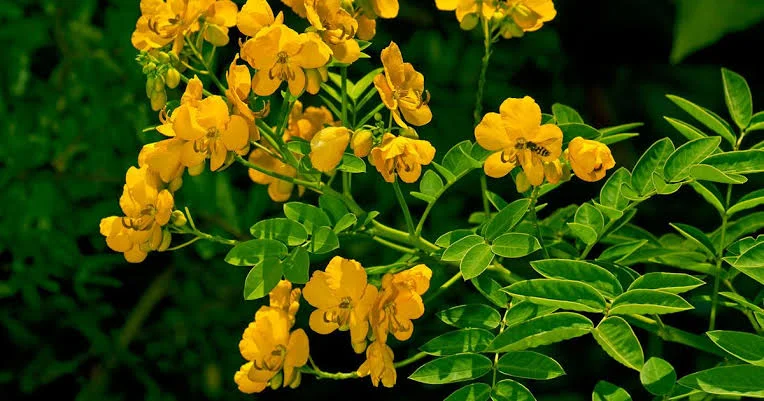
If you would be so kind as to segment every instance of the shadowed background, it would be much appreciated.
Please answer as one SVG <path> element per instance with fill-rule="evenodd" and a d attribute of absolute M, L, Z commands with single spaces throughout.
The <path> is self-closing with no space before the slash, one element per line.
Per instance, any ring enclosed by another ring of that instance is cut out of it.
<path fill-rule="evenodd" d="M 137 0 L 21 0 L 0 2 L 1 87 L 0 96 L 0 320 L 5 344 L 0 369 L 0 391 L 8 399 L 48 398 L 90 400 L 334 399 L 340 395 L 366 399 L 442 399 L 460 385 L 428 386 L 405 380 L 416 366 L 399 369 L 396 389 L 374 389 L 368 379 L 327 382 L 306 375 L 299 390 L 269 391 L 255 397 L 239 394 L 231 378 L 242 362 L 236 344 L 260 303 L 241 299 L 246 270 L 222 262 L 226 247 L 201 241 L 176 253 L 152 253 L 144 263 L 132 266 L 107 248 L 97 229 L 100 218 L 119 213 L 118 201 L 127 168 L 135 163 L 141 145 L 161 139 L 155 132 L 140 132 L 158 121 L 145 96 L 144 81 L 129 39 L 139 12 Z M 686 117 L 663 96 L 667 93 L 677 94 L 727 117 L 719 69 L 722 65 L 746 76 L 753 92 L 755 112 L 764 100 L 762 66 L 753 55 L 764 45 L 763 7 L 756 1 L 557 1 L 558 17 L 537 33 L 496 44 L 490 64 L 483 111 L 495 111 L 505 98 L 531 95 L 547 113 L 555 101 L 574 107 L 596 128 L 641 120 L 640 138 L 612 146 L 617 163 L 630 169 L 650 143 L 666 135 L 681 144 L 683 139 L 663 120 L 663 116 Z M 424 74 L 435 119 L 418 133 L 437 147 L 439 160 L 448 148 L 461 140 L 472 139 L 472 112 L 482 49 L 480 33 L 459 31 L 453 12 L 438 12 L 431 1 L 401 0 L 400 16 L 394 20 L 379 20 L 377 36 L 368 52 L 373 58 L 350 67 L 351 80 L 379 65 L 378 54 L 392 39 L 400 45 L 405 59 Z M 280 214 L 280 206 L 269 201 L 265 189 L 250 182 L 244 169 L 234 166 L 225 172 L 186 179 L 175 204 L 189 207 L 202 230 L 226 236 L 247 238 L 249 227 L 260 218 Z M 547 382 L 527 382 L 540 401 L 588 400 L 595 383 L 602 378 L 624 387 L 637 399 L 647 399 L 637 374 L 609 359 L 588 336 L 545 349 L 560 362 L 569 375 Z M 636 221 L 655 233 L 669 232 L 668 219 L 710 229 L 718 225 L 715 214 L 692 190 L 684 189 L 667 203 L 664 198 L 641 205 Z M 478 172 L 470 173 L 434 210 L 424 232 L 430 240 L 464 222 L 479 203 Z M 416 323 L 413 339 L 393 346 L 398 361 L 416 352 L 417 347 L 446 329 L 431 313 L 449 306 L 478 300 L 471 286 L 456 285 Z M 351 371 L 360 365 L 364 357 L 352 353 L 346 333 L 324 336 L 309 332 L 313 357 L 325 371 Z M 382 212 L 382 221 L 402 227 L 404 223 L 390 190 L 370 167 L 370 173 L 355 182 L 360 205 Z M 709 366 L 710 360 L 639 332 L 648 357 L 662 355 L 682 374 Z M 585 201 L 598 193 L 600 185 L 575 181 L 543 200 L 554 206 Z M 342 243 L 344 256 L 357 258 L 365 265 L 385 264 L 396 258 L 369 242 Z M 517 198 L 511 179 L 489 180 L 489 187 L 507 199 Z M 671 322 L 690 330 L 708 314 L 700 308 Z M 726 329 L 738 325 L 737 315 L 719 317 Z M 304 302 L 297 324 L 306 328 L 309 308 Z M 313 269 L 324 267 L 329 256 L 311 261 Z M 412 199 L 411 206 L 420 213 L 424 205 Z M 447 274 L 436 270 L 434 286 Z M 218 59 L 219 73 L 231 58 Z M 315 202 L 315 195 L 307 194 L 304 201 Z M 714 44 L 714 37 L 732 31 Z"/>

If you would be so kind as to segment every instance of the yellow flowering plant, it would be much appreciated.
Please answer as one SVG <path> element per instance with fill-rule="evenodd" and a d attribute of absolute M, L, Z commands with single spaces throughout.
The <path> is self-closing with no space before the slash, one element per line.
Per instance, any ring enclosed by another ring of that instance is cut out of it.
<path fill-rule="evenodd" d="M 684 398 L 687 394 L 762 395 L 761 338 L 753 334 L 717 329 L 716 314 L 723 300 L 746 315 L 754 333 L 762 333 L 764 310 L 734 290 L 739 281 L 748 286 L 764 284 L 761 237 L 752 237 L 758 217 L 732 218 L 763 203 L 762 189 L 734 200 L 730 189 L 747 181 L 746 175 L 764 171 L 764 149 L 744 147 L 744 137 L 764 125 L 761 112 L 753 115 L 751 95 L 744 78 L 730 70 L 722 70 L 725 99 L 738 131 L 716 114 L 681 97 L 668 97 L 706 128 L 701 129 L 675 119 L 668 119 L 688 141 L 679 147 L 666 137 L 651 145 L 631 170 L 621 167 L 608 146 L 635 136 L 640 122 L 594 129 L 571 107 L 555 103 L 547 114 L 531 96 L 510 97 L 483 113 L 483 95 L 491 53 L 501 39 L 517 40 L 557 18 L 553 0 L 435 0 L 438 10 L 453 11 L 463 30 L 480 29 L 484 47 L 474 112 L 474 130 L 447 151 L 438 150 L 427 140 L 437 135 L 427 124 L 438 118 L 428 106 L 432 100 L 424 78 L 395 42 L 382 44 L 378 58 L 366 53 L 378 25 L 399 14 L 398 0 L 283 0 L 293 15 L 276 14 L 267 0 L 248 0 L 241 7 L 228 0 L 142 0 L 133 39 L 152 108 L 159 111 L 156 142 L 145 145 L 138 155 L 138 167 L 129 167 L 119 205 L 124 215 L 102 218 L 99 229 L 109 247 L 136 264 L 154 252 L 175 251 L 201 240 L 230 246 L 225 262 L 250 268 L 242 287 L 245 301 L 267 299 L 244 330 L 238 348 L 245 362 L 231 377 L 242 393 L 298 387 L 306 377 L 343 380 L 369 376 L 373 386 L 395 387 L 400 369 L 420 364 L 407 378 L 426 384 L 465 382 L 447 400 L 534 400 L 529 379 L 554 379 L 566 372 L 550 355 L 528 350 L 590 334 L 603 352 L 638 374 L 647 391 L 663 400 Z M 283 215 L 251 222 L 250 239 L 225 238 L 203 232 L 176 196 L 182 193 L 184 175 L 221 174 L 237 168 L 247 172 L 249 185 L 265 185 L 271 202 L 283 203 Z M 721 225 L 711 233 L 679 222 L 670 224 L 677 233 L 658 238 L 632 223 L 639 204 L 653 197 L 672 194 L 686 185 L 719 211 Z M 719 367 L 686 375 L 679 380 L 670 362 L 656 357 L 647 360 L 635 328 L 724 359 Z M 431 212 L 460 180 L 480 192 L 482 203 L 459 228 L 427 239 L 422 233 Z M 311 340 L 344 331 L 359 362 L 343 372 L 324 371 L 311 355 Z M 708 283 L 714 288 L 705 300 L 710 329 L 703 336 L 673 328 L 662 315 L 694 309 L 686 294 Z M 401 210 L 383 214 L 355 200 L 352 182 L 364 173 L 379 183 L 378 190 L 392 191 Z M 599 196 L 584 204 L 552 208 L 541 201 L 594 182 L 603 182 Z M 459 284 L 481 296 L 482 301 L 431 311 L 432 301 Z M 367 238 L 398 258 L 394 264 L 382 265 L 350 251 L 353 239 Z M 420 333 L 434 317 L 453 328 L 425 340 Z M 623 391 L 613 384 L 600 381 L 591 397 L 604 400 Z M 487 188 L 490 184 L 517 189 L 517 199 L 507 201 Z M 733 376 L 760 382 L 742 390 L 723 380 Z M 350 79 L 361 59 L 367 59 L 378 67 Z M 420 351 L 409 356 L 396 349 L 400 342 L 414 342 Z M 402 215 L 405 226 L 393 226 L 389 215 Z M 168 98 L 181 81 L 185 84 L 177 99 Z M 743 340 L 752 342 L 753 352 L 739 347 Z"/>

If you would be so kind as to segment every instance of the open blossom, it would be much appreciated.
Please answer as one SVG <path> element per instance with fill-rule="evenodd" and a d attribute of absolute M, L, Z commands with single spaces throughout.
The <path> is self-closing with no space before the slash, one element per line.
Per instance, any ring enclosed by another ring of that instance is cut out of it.
<path fill-rule="evenodd" d="M 305 69 L 318 68 L 323 66 L 329 61 L 331 50 L 314 31 L 300 34 L 282 24 L 277 24 L 261 29 L 255 37 L 246 41 L 242 47 L 241 52 L 241 57 L 257 70 L 252 82 L 252 88 L 258 96 L 268 96 L 275 92 L 284 80 L 288 83 L 290 93 L 294 96 L 299 96 L 305 88 L 306 84 Z"/>
<path fill-rule="evenodd" d="M 356 1 L 361 8 L 364 14 L 369 18 L 374 19 L 378 17 L 388 19 L 397 17 L 399 10 L 399 0 L 364 0 Z"/>
<path fill-rule="evenodd" d="M 251 75 L 247 66 L 236 63 L 239 58 L 237 53 L 229 67 L 226 77 L 228 88 L 225 93 L 226 97 L 232 106 L 233 110 L 233 114 L 240 116 L 246 120 L 248 128 L 249 138 L 250 141 L 255 141 L 260 138 L 260 134 L 255 122 L 256 118 L 263 116 L 261 115 L 256 115 L 250 108 L 247 102 L 251 89 Z"/>
<path fill-rule="evenodd" d="M 559 127 L 553 124 L 541 125 L 541 112 L 539 107 L 532 98 L 527 96 L 521 99 L 511 98 L 505 100 L 500 107 L 500 113 L 487 113 L 475 129 L 475 136 L 478 144 L 487 150 L 495 152 L 485 161 L 484 168 L 486 175 L 496 178 L 505 176 L 517 165 L 521 165 L 530 185 L 537 186 L 542 184 L 545 175 L 544 164 L 552 162 L 560 157 L 562 144 L 562 133 Z"/>
<path fill-rule="evenodd" d="M 508 19 L 506 23 L 502 24 L 501 33 L 504 38 L 518 37 L 523 35 L 524 32 L 532 32 L 541 28 L 545 22 L 551 21 L 556 15 L 556 11 L 552 0 L 506 0 L 501 3 L 501 11 L 506 14 Z"/>
<path fill-rule="evenodd" d="M 610 150 L 605 144 L 596 141 L 583 139 L 582 137 L 575 137 L 569 144 L 565 154 L 575 175 L 581 179 L 588 182 L 595 182 L 605 177 L 607 170 L 615 167 L 615 162 Z"/>
<path fill-rule="evenodd" d="M 131 39 L 133 46 L 137 49 L 143 51 L 160 48 L 172 43 L 172 49 L 177 55 L 183 47 L 185 36 L 201 29 L 200 18 L 205 17 L 207 27 L 204 33 L 205 39 L 217 46 L 222 46 L 228 43 L 228 28 L 236 24 L 237 5 L 229 0 L 141 0 L 140 5 L 141 13 Z"/>
<path fill-rule="evenodd" d="M 354 37 L 358 29 L 358 23 L 354 17 L 341 7 L 340 0 L 307 0 L 305 3 L 307 18 L 311 24 L 319 33 L 324 42 L 328 45 L 337 61 L 348 64 L 355 62 L 360 57 L 360 48 Z"/>
<path fill-rule="evenodd" d="M 424 90 L 424 78 L 422 74 L 416 71 L 411 63 L 404 63 L 399 47 L 392 41 L 389 46 L 381 51 L 381 55 L 384 71 L 374 78 L 374 83 L 386 107 L 390 110 L 397 124 L 403 128 L 407 128 L 404 118 L 409 123 L 416 126 L 421 126 L 431 122 L 432 114 L 428 105 L 430 93 Z"/>
<path fill-rule="evenodd" d="M 233 377 L 241 392 L 250 393 L 260 392 L 265 389 L 273 378 L 279 374 L 283 374 L 283 386 L 289 386 L 299 379 L 299 368 L 307 363 L 309 352 L 309 345 L 307 336 L 301 328 L 290 332 L 291 325 L 288 313 L 281 308 L 263 307 L 255 314 L 255 320 L 245 330 L 239 345 L 240 353 L 247 361 Z"/>
<path fill-rule="evenodd" d="M 282 2 L 289 7 L 298 15 L 303 18 L 307 17 L 306 16 L 306 11 L 305 0 L 282 0 Z"/>
<path fill-rule="evenodd" d="M 368 319 L 369 310 L 377 295 L 377 288 L 367 283 L 367 276 L 365 270 L 357 261 L 335 256 L 329 263 L 324 271 L 315 271 L 303 290 L 304 299 L 317 309 L 310 315 L 309 323 L 312 330 L 320 334 L 329 334 L 336 330 L 345 331 L 349 330 L 353 348 L 358 354 L 366 348 L 366 338 L 369 326 Z"/>
<path fill-rule="evenodd" d="M 296 100 L 290 112 L 287 127 L 284 133 L 283 141 L 287 141 L 293 137 L 298 137 L 307 141 L 311 140 L 315 134 L 326 126 L 335 125 L 334 119 L 330 111 L 324 106 L 317 107 L 311 106 L 304 108 L 302 103 L 298 100 Z"/>
<path fill-rule="evenodd" d="M 394 274 L 383 275 L 381 288 L 375 300 L 369 316 L 375 340 L 386 344 L 388 334 L 392 334 L 397 339 L 401 341 L 409 339 L 413 333 L 413 320 L 422 316 L 424 312 L 424 304 L 421 296 L 428 290 L 432 272 L 426 265 L 420 264 L 408 270 Z"/>
<path fill-rule="evenodd" d="M 383 137 L 381 144 L 370 151 L 369 160 L 372 163 L 387 182 L 393 182 L 396 175 L 403 181 L 407 183 L 413 183 L 420 177 L 422 169 L 422 165 L 427 165 L 432 162 L 435 152 L 435 148 L 428 142 L 424 140 L 417 140 L 401 136 L 395 136 L 387 132 Z"/>
<path fill-rule="evenodd" d="M 351 136 L 351 132 L 345 127 L 327 127 L 318 132 L 312 139 L 310 143 L 311 150 L 309 156 L 313 167 L 322 172 L 327 173 L 331 171 L 337 167 L 342 159 L 344 152 L 348 146 Z"/>
<path fill-rule="evenodd" d="M 294 324 L 295 320 L 295 316 L 299 308 L 299 302 L 301 294 L 301 290 L 298 288 L 292 289 L 292 283 L 287 280 L 280 280 L 278 284 L 269 292 L 269 303 L 270 307 L 281 309 L 287 312 L 291 328 Z"/>
<path fill-rule="evenodd" d="M 270 198 L 276 202 L 286 202 L 291 196 L 296 186 L 291 182 L 272 177 L 254 169 L 250 168 L 248 171 L 249 177 L 256 183 L 268 186 L 267 191 Z M 264 169 L 289 177 L 296 177 L 297 171 L 291 166 L 272 156 L 262 149 L 257 148 L 250 153 L 249 160 L 252 163 Z M 302 195 L 305 190 L 303 186 L 298 186 L 298 194 Z"/>
<path fill-rule="evenodd" d="M 358 368 L 357 373 L 359 377 L 371 376 L 373 386 L 378 387 L 380 380 L 384 386 L 390 388 L 395 385 L 397 378 L 397 374 L 394 365 L 394 354 L 391 348 L 386 344 L 379 341 L 375 341 L 370 344 L 366 351 L 366 361 Z"/>
<path fill-rule="evenodd" d="M 254 37 L 262 29 L 269 26 L 277 24 L 282 24 L 284 17 L 282 11 L 274 17 L 273 11 L 266 0 L 247 0 L 237 16 L 237 21 L 236 25 L 240 32 L 247 36 Z"/>
<path fill-rule="evenodd" d="M 435 0 L 436 6 L 439 10 L 448 11 L 455 11 L 457 19 L 463 29 L 470 30 L 476 26 L 480 16 L 489 20 L 496 11 L 496 8 L 492 1 L 468 0 Z M 480 9 L 480 14 L 477 13 Z"/>

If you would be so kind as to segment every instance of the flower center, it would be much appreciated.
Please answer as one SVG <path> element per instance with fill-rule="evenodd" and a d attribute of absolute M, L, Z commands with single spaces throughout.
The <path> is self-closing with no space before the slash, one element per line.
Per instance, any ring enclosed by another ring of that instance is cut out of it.
<path fill-rule="evenodd" d="M 268 75 L 271 80 L 273 80 L 277 78 L 283 81 L 295 79 L 295 74 L 293 70 L 289 67 L 289 55 L 285 51 L 281 51 L 277 53 L 277 58 L 275 63 L 273 67 L 269 70 Z"/>
<path fill-rule="evenodd" d="M 424 92 L 417 89 L 396 89 L 392 93 L 394 99 L 402 103 L 406 104 L 408 109 L 417 109 L 428 104 L 431 98 L 429 91 L 425 90 Z"/>
<path fill-rule="evenodd" d="M 194 141 L 193 148 L 195 152 L 205 154 L 209 153 L 213 150 L 214 144 L 220 137 L 220 131 L 216 127 L 208 128 L 206 135 Z"/>
<path fill-rule="evenodd" d="M 388 332 L 392 333 L 401 332 L 406 332 L 412 330 L 413 326 L 411 323 L 407 325 L 399 320 L 397 313 L 397 305 L 393 300 L 388 302 L 383 305 L 383 310 L 386 316 L 384 317 L 387 320 Z"/>
<path fill-rule="evenodd" d="M 341 330 L 346 329 L 350 319 L 350 317 L 353 307 L 352 299 L 349 297 L 343 297 L 340 301 L 338 307 L 339 311 L 332 310 L 324 312 L 323 316 L 323 320 L 328 323 L 334 322 L 339 326 Z"/>
<path fill-rule="evenodd" d="M 515 145 L 515 149 L 519 150 L 526 149 L 530 150 L 531 152 L 543 157 L 549 156 L 551 153 L 548 149 L 541 145 L 539 145 L 531 141 L 527 141 L 522 137 L 517 140 Z"/>
<path fill-rule="evenodd" d="M 261 362 L 257 360 L 253 361 L 253 366 L 260 370 L 267 370 L 275 372 L 281 370 L 286 354 L 287 350 L 284 345 L 279 344 L 273 349 L 271 353 L 265 356 Z"/>

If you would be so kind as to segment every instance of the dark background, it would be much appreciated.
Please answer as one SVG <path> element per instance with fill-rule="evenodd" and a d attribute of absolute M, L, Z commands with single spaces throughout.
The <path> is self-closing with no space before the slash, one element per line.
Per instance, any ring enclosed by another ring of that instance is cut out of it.
<path fill-rule="evenodd" d="M 240 298 L 247 270 L 223 263 L 224 247 L 202 242 L 175 253 L 152 253 L 143 264 L 131 265 L 107 248 L 97 229 L 100 218 L 119 213 L 118 201 L 127 168 L 135 163 L 141 145 L 161 138 L 141 130 L 158 122 L 144 94 L 144 81 L 129 39 L 139 12 L 137 0 L 31 1 L 0 1 L 0 57 L 2 61 L 0 103 L 0 321 L 5 342 L 0 363 L 0 391 L 6 399 L 157 400 L 252 399 L 238 392 L 231 378 L 242 362 L 236 343 L 259 305 Z M 557 18 L 538 32 L 496 44 L 488 74 L 483 111 L 495 111 L 505 98 L 531 95 L 547 113 L 555 101 L 577 108 L 588 123 L 601 127 L 636 121 L 645 122 L 638 139 L 612 146 L 618 165 L 631 168 L 650 143 L 666 135 L 679 144 L 684 140 L 661 118 L 666 115 L 692 121 L 663 96 L 676 93 L 726 117 L 719 67 L 725 66 L 748 78 L 757 112 L 764 83 L 756 54 L 764 44 L 764 27 L 761 23 L 727 36 L 674 65 L 669 62 L 676 19 L 675 3 L 667 0 L 581 1 L 559 0 Z M 425 74 L 435 119 L 418 133 L 435 144 L 440 158 L 451 145 L 472 137 L 472 110 L 482 48 L 479 32 L 461 32 L 452 12 L 438 12 L 431 1 L 402 0 L 399 19 L 380 20 L 370 59 L 351 67 L 351 80 L 378 66 L 378 53 L 392 39 L 401 46 L 404 58 Z M 227 236 L 247 238 L 248 227 L 262 217 L 280 214 L 280 206 L 269 201 L 263 187 L 250 183 L 244 170 L 235 166 L 224 173 L 187 178 L 175 204 L 189 207 L 203 230 Z M 544 350 L 559 360 L 569 375 L 549 382 L 525 381 L 540 401 L 588 400 L 595 383 L 602 378 L 627 388 L 636 399 L 648 399 L 636 374 L 608 358 L 588 336 Z M 265 391 L 262 399 L 441 399 L 460 386 L 424 386 L 405 379 L 414 369 L 413 365 L 399 370 L 396 389 L 373 389 L 368 379 L 331 382 L 305 376 L 299 390 Z M 710 231 L 719 224 L 715 214 L 691 189 L 683 188 L 677 195 L 643 204 L 636 221 L 657 234 L 669 232 L 668 221 L 688 223 Z M 477 173 L 471 173 L 435 209 L 424 233 L 431 239 L 462 224 L 479 203 Z M 393 346 L 398 360 L 416 352 L 416 348 L 446 328 L 430 314 L 445 307 L 479 300 L 471 286 L 457 285 L 417 323 L 413 339 Z M 346 333 L 322 337 L 310 332 L 312 355 L 324 371 L 354 371 L 364 359 L 351 351 Z M 397 226 L 404 225 L 390 190 L 373 171 L 356 182 L 360 204 L 382 212 L 382 220 Z M 662 342 L 639 331 L 647 356 L 661 356 L 673 363 L 680 376 L 708 366 L 713 361 L 684 347 Z M 597 195 L 600 185 L 573 181 L 545 200 L 554 206 L 583 201 Z M 343 243 L 343 255 L 357 258 L 366 266 L 388 263 L 396 258 L 367 242 Z M 700 333 L 708 312 L 701 306 L 694 312 L 670 319 L 670 323 Z M 516 196 L 511 180 L 490 180 L 490 188 L 510 200 Z M 740 321 L 722 314 L 721 327 L 734 328 Z M 303 306 L 298 325 L 307 327 L 307 306 Z M 324 268 L 327 258 L 314 260 L 313 268 Z M 446 274 L 436 270 L 435 283 Z"/>

